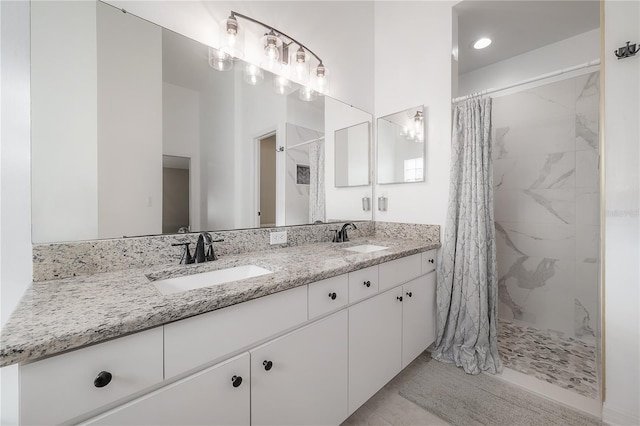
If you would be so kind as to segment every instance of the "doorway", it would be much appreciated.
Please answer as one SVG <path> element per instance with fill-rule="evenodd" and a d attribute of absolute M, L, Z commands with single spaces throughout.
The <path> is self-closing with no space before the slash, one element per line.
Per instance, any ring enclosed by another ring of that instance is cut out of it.
<path fill-rule="evenodd" d="M 276 224 L 276 134 L 273 133 L 258 140 L 258 169 L 257 174 L 259 182 L 257 186 L 258 190 L 258 227 L 274 227 Z"/>
<path fill-rule="evenodd" d="M 177 156 L 163 155 L 163 183 L 162 190 L 163 194 L 162 209 L 162 233 L 170 233 L 187 232 L 190 228 L 190 158 Z"/>

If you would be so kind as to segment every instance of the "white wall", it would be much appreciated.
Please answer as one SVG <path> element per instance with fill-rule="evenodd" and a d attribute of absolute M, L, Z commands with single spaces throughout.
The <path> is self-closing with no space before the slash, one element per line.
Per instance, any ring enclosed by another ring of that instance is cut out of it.
<path fill-rule="evenodd" d="M 416 2 L 395 1 L 375 3 L 375 117 L 382 117 L 418 105 L 425 104 L 426 145 L 426 181 L 422 183 L 376 185 L 376 197 L 384 194 L 388 199 L 388 210 L 384 212 L 374 211 L 376 220 L 396 222 L 408 222 L 444 225 L 448 199 L 451 129 L 451 58 L 452 36 L 452 5 L 456 2 L 448 1 Z"/>
<path fill-rule="evenodd" d="M 458 76 L 459 91 L 456 96 L 462 96 L 479 91 L 492 88 L 499 88 L 566 68 L 589 62 L 600 57 L 600 29 L 596 29 L 575 36 L 490 65 Z"/>
<path fill-rule="evenodd" d="M 30 172 L 30 69 L 29 3 L 2 1 L 0 5 L 0 142 L 0 323 L 3 327 L 31 280 L 32 274 Z M 6 425 L 18 423 L 18 388 L 17 365 L 0 369 L 0 424 Z"/>
<path fill-rule="evenodd" d="M 162 104 L 163 112 L 162 124 L 163 128 L 163 155 L 169 155 L 190 158 L 190 183 L 189 206 L 190 224 L 192 230 L 206 229 L 201 226 L 200 214 L 201 184 L 200 167 L 201 162 L 200 155 L 200 96 L 199 92 L 172 84 L 163 82 Z"/>
<path fill-rule="evenodd" d="M 33 150 L 32 209 L 34 242 L 45 242 L 94 239 L 98 237 L 97 151 L 98 147 L 97 124 L 96 6 L 95 2 L 41 2 L 31 2 L 31 40 L 32 132 Z M 69 126 L 69 117 L 73 117 L 73 125 Z"/>
<path fill-rule="evenodd" d="M 604 86 L 605 118 L 604 124 L 605 138 L 605 200 L 606 204 L 605 227 L 605 272 L 604 295 L 605 307 L 606 395 L 603 411 L 603 419 L 611 424 L 640 424 L 640 419 L 640 273 L 639 269 L 640 249 L 640 177 L 638 169 L 640 158 L 640 58 L 636 57 L 618 61 L 612 53 L 629 40 L 633 43 L 640 42 L 640 3 L 628 1 L 605 1 Z"/>
<path fill-rule="evenodd" d="M 98 71 L 98 187 L 98 238 L 109 238 L 136 235 L 158 234 L 162 232 L 162 39 L 160 28 L 98 2 L 97 37 L 98 49 L 97 67 Z"/>
<path fill-rule="evenodd" d="M 330 98 L 325 98 L 325 185 L 326 207 L 326 220 L 372 220 L 371 211 L 363 211 L 362 206 L 362 198 L 366 196 L 371 197 L 371 187 L 335 187 L 335 131 L 368 121 L 372 120 L 371 114 Z"/>

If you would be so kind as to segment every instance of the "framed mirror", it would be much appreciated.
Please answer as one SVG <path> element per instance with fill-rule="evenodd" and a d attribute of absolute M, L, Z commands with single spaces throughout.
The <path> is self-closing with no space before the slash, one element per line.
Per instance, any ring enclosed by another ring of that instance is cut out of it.
<path fill-rule="evenodd" d="M 400 112 L 382 117 L 377 119 L 377 184 L 385 184 L 423 182 L 425 178 L 425 115 L 423 106 L 418 106 Z"/>
<path fill-rule="evenodd" d="M 373 120 L 370 114 L 326 96 L 302 97 L 302 87 L 243 61 L 234 60 L 231 67 L 216 64 L 215 49 L 99 1 L 77 2 L 31 2 L 32 206 L 32 234 L 34 243 L 88 240 L 184 232 L 209 231 L 308 224 L 338 220 L 371 220 L 372 212 L 362 212 L 361 194 L 347 201 L 334 185 L 334 135 L 336 130 Z M 359 188 L 371 196 L 371 185 Z"/>
<path fill-rule="evenodd" d="M 340 129 L 335 132 L 335 187 L 344 187 L 365 186 L 370 184 L 370 123 L 367 121 L 346 128 Z"/>

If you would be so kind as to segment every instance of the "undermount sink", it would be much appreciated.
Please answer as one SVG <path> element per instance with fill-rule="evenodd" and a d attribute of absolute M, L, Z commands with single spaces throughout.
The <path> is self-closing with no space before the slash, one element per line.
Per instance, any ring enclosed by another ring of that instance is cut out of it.
<path fill-rule="evenodd" d="M 244 265 L 230 268 L 166 279 L 155 281 L 153 283 L 156 288 L 163 294 L 172 294 L 200 288 L 209 287 L 235 281 L 265 275 L 273 273 L 273 272 L 255 265 Z"/>
<path fill-rule="evenodd" d="M 370 244 L 361 244 L 363 245 L 359 245 L 346 248 L 344 249 L 347 250 L 362 253 L 369 253 L 383 250 L 388 249 L 388 248 L 389 247 Z"/>

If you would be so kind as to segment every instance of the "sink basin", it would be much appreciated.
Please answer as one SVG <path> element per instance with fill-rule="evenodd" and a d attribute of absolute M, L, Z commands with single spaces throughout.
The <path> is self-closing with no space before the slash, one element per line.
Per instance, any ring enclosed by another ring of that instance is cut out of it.
<path fill-rule="evenodd" d="M 156 288 L 163 294 L 172 294 L 200 288 L 213 286 L 235 281 L 265 275 L 273 272 L 255 265 L 245 265 L 236 267 L 172 278 L 155 281 L 153 283 Z"/>
<path fill-rule="evenodd" d="M 368 244 L 364 244 L 351 247 L 349 247 L 344 249 L 347 250 L 362 253 L 369 253 L 383 250 L 388 249 L 388 247 L 376 245 Z"/>

